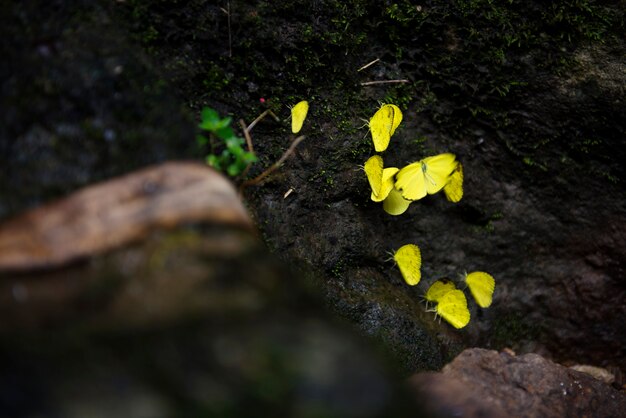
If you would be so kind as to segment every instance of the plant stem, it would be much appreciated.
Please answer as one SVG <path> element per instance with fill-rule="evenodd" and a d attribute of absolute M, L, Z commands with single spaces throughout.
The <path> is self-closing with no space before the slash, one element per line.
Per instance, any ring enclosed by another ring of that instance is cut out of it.
<path fill-rule="evenodd" d="M 267 169 L 256 177 L 250 180 L 245 181 L 240 187 L 239 191 L 241 195 L 244 189 L 249 186 L 255 185 L 259 183 L 266 177 L 272 173 L 281 166 L 284 161 L 292 154 L 299 143 L 307 137 L 303 136 L 299 136 L 294 140 L 290 146 L 281 157 L 280 159 Z"/>

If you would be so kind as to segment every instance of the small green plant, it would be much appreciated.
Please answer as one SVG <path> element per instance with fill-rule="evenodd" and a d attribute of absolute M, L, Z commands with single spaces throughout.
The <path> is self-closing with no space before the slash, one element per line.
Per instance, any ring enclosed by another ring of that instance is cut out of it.
<path fill-rule="evenodd" d="M 203 147 L 210 146 L 210 153 L 206 157 L 206 163 L 217 170 L 224 172 L 233 177 L 240 174 L 251 164 L 258 160 L 255 154 L 244 149 L 245 140 L 235 134 L 230 125 L 232 119 L 229 117 L 221 118 L 217 112 L 213 109 L 206 107 L 201 110 L 201 121 L 199 128 L 208 133 L 208 137 L 201 134 L 196 137 L 198 144 Z"/>

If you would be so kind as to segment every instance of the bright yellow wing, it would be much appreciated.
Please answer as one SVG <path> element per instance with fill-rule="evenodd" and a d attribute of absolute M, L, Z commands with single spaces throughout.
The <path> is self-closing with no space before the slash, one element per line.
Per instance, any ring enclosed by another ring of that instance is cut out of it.
<path fill-rule="evenodd" d="M 479 306 L 483 308 L 486 308 L 490 306 L 492 302 L 492 298 L 495 288 L 495 281 L 493 277 L 487 273 L 483 272 L 473 272 L 466 275 L 465 280 L 474 298 Z"/>
<path fill-rule="evenodd" d="M 294 106 L 291 110 L 292 122 L 292 133 L 297 133 L 301 130 L 304 121 L 308 113 L 309 105 L 307 101 L 301 101 Z"/>
<path fill-rule="evenodd" d="M 418 200 L 426 196 L 427 192 L 424 173 L 421 161 L 417 161 L 402 168 L 396 175 L 396 179 L 395 188 L 401 192 L 403 198 L 411 201 Z"/>
<path fill-rule="evenodd" d="M 424 296 L 427 301 L 432 302 L 437 302 L 446 294 L 451 291 L 456 289 L 454 283 L 448 279 L 444 278 L 436 281 L 430 286 Z"/>
<path fill-rule="evenodd" d="M 463 196 L 463 171 L 462 164 L 459 162 L 454 170 L 450 176 L 448 182 L 443 189 L 445 194 L 448 201 L 455 203 L 459 202 Z"/>
<path fill-rule="evenodd" d="M 412 201 L 407 200 L 403 198 L 400 192 L 396 189 L 392 188 L 387 197 L 383 202 L 383 208 L 388 214 L 396 216 L 400 215 L 406 211 Z"/>
<path fill-rule="evenodd" d="M 418 246 L 413 244 L 408 244 L 399 248 L 394 255 L 394 259 L 397 264 L 406 283 L 412 286 L 418 284 L 421 278 L 421 254 Z"/>
<path fill-rule="evenodd" d="M 364 169 L 369 183 L 372 190 L 372 196 L 378 196 L 380 192 L 382 187 L 383 171 L 383 160 L 381 156 L 377 155 L 373 155 L 365 162 Z"/>
<path fill-rule="evenodd" d="M 453 326 L 458 329 L 465 327 L 469 323 L 470 317 L 470 313 L 467 306 L 467 301 L 464 294 L 461 290 L 456 289 L 448 292 L 443 295 L 439 299 L 436 309 L 437 314 L 443 318 Z"/>
<path fill-rule="evenodd" d="M 369 127 L 376 152 L 382 152 L 386 150 L 390 141 L 390 132 L 389 127 L 392 121 L 393 115 L 392 110 L 380 108 L 372 117 L 369 122 Z"/>
<path fill-rule="evenodd" d="M 395 183 L 394 175 L 398 172 L 398 168 L 395 167 L 383 168 L 382 179 L 382 185 L 380 191 L 377 196 L 372 191 L 371 199 L 376 202 L 384 201 L 388 196 L 390 192 L 394 187 L 394 181 Z"/>
<path fill-rule="evenodd" d="M 395 131 L 400 124 L 402 120 L 403 116 L 401 111 L 398 106 L 391 104 L 385 104 L 380 108 L 384 107 L 388 107 L 391 108 L 392 112 L 392 119 L 389 132 L 390 134 L 390 138 L 395 132 Z"/>
<path fill-rule="evenodd" d="M 372 136 L 372 138 L 376 152 L 384 152 L 387 148 L 391 137 L 402 120 L 402 114 L 400 110 L 396 105 L 386 104 L 380 107 L 372 117 L 369 122 L 369 125 Z"/>
<path fill-rule="evenodd" d="M 457 166 L 455 154 L 445 153 L 434 156 L 425 158 L 421 161 L 425 179 L 425 183 L 428 194 L 433 194 L 439 191 L 448 183 L 449 177 Z"/>

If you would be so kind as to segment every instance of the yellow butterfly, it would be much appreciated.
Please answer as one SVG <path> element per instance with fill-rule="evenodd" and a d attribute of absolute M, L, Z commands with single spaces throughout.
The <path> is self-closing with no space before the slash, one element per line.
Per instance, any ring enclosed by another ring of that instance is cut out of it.
<path fill-rule="evenodd" d="M 388 195 L 383 202 L 383 208 L 388 214 L 396 216 L 404 213 L 408 208 L 412 201 L 404 199 L 399 191 L 393 186 Z"/>
<path fill-rule="evenodd" d="M 436 314 L 440 316 L 453 326 L 458 329 L 465 327 L 469 323 L 470 317 L 470 313 L 467 305 L 467 301 L 464 293 L 459 288 L 448 292 L 439 298 L 437 305 L 435 309 Z"/>
<path fill-rule="evenodd" d="M 369 122 L 369 127 L 376 152 L 382 152 L 386 150 L 392 136 L 402 120 L 402 113 L 396 105 L 390 104 L 383 104 L 372 117 Z"/>
<path fill-rule="evenodd" d="M 309 109 L 309 105 L 307 101 L 301 101 L 295 105 L 291 110 L 292 122 L 292 133 L 296 134 L 302 129 L 303 123 L 306 118 Z"/>
<path fill-rule="evenodd" d="M 427 302 L 437 303 L 445 294 L 451 291 L 456 289 L 455 284 L 447 278 L 443 278 L 436 281 L 429 287 L 424 296 Z"/>
<path fill-rule="evenodd" d="M 394 176 L 399 170 L 395 167 L 383 168 L 383 159 L 378 155 L 374 155 L 367 160 L 364 167 L 368 181 L 372 190 L 371 197 L 372 201 L 379 202 L 385 200 L 389 193 L 393 188 L 395 183 Z"/>
<path fill-rule="evenodd" d="M 394 176 L 399 170 L 399 169 L 395 167 L 383 168 L 382 179 L 382 183 L 380 191 L 376 197 L 372 191 L 371 199 L 376 202 L 380 202 L 386 200 L 392 190 L 394 190 L 394 185 L 395 181 Z"/>
<path fill-rule="evenodd" d="M 456 203 L 462 199 L 463 195 L 463 171 L 462 164 L 458 162 L 455 169 L 450 176 L 448 181 L 443 189 L 447 199 L 451 202 Z"/>
<path fill-rule="evenodd" d="M 400 270 L 401 273 L 406 283 L 412 286 L 418 284 L 421 278 L 421 255 L 419 247 L 413 244 L 408 244 L 401 247 L 394 253 L 393 257 Z"/>
<path fill-rule="evenodd" d="M 369 183 L 372 190 L 372 196 L 378 196 L 382 187 L 383 169 L 383 160 L 381 156 L 377 155 L 373 155 L 365 162 L 364 169 Z"/>
<path fill-rule="evenodd" d="M 483 308 L 486 308 L 490 306 L 492 302 L 492 298 L 495 288 L 495 280 L 490 274 L 483 272 L 474 272 L 465 275 L 465 281 L 478 305 Z"/>
<path fill-rule="evenodd" d="M 401 191 L 403 197 L 408 200 L 417 200 L 422 198 L 427 194 L 433 194 L 439 191 L 447 184 L 450 175 L 456 167 L 455 155 L 450 153 L 446 153 L 428 157 L 408 165 L 403 168 L 397 173 L 395 187 Z"/>

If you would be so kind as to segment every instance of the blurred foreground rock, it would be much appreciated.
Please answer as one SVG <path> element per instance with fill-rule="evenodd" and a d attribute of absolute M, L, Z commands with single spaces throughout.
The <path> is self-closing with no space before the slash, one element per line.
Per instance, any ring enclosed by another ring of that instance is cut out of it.
<path fill-rule="evenodd" d="M 250 220 L 230 183 L 211 169 L 195 164 L 167 163 L 81 190 L 69 197 L 31 211 L 0 225 L 0 410 L 3 416 L 22 417 L 314 416 L 338 416 L 347 417 L 394 416 L 408 409 L 414 411 L 387 373 L 388 367 L 356 335 L 327 315 L 301 279 L 268 256 L 253 232 Z"/>
<path fill-rule="evenodd" d="M 499 417 L 622 417 L 626 408 L 626 393 L 618 391 L 604 382 L 588 375 L 554 363 L 536 354 L 517 356 L 506 353 L 480 349 L 467 349 L 439 373 L 428 372 L 417 374 L 410 379 L 410 384 L 419 398 L 425 400 L 431 413 L 444 417 L 456 416 L 493 418 Z"/>
<path fill-rule="evenodd" d="M 31 270 L 44 267 L 56 267 L 85 256 L 92 255 L 144 238 L 154 227 L 173 227 L 183 223 L 206 221 L 217 223 L 226 223 L 252 228 L 252 223 L 230 182 L 217 173 L 197 163 L 168 163 L 84 189 L 61 201 L 31 211 L 0 226 L 0 270 Z"/>

